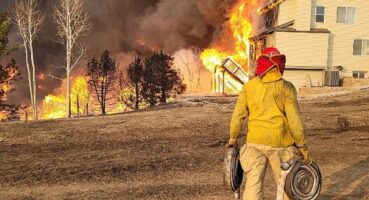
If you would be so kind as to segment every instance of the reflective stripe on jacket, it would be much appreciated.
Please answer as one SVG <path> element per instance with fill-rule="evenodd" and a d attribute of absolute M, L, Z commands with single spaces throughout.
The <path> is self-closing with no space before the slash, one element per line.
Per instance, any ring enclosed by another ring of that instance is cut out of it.
<path fill-rule="evenodd" d="M 288 147 L 295 143 L 297 145 L 305 145 L 305 140 L 304 131 L 297 100 L 297 93 L 293 84 L 283 79 L 279 71 L 275 67 L 261 78 L 257 77 L 245 84 L 237 102 L 232 118 L 230 126 L 230 138 L 235 139 L 239 136 L 245 119 L 248 117 L 248 124 L 247 143 L 261 144 L 276 147 Z"/>

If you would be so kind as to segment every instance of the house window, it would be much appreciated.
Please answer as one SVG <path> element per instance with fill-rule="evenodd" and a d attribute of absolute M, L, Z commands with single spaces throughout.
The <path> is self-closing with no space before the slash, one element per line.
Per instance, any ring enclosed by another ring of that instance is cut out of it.
<path fill-rule="evenodd" d="M 325 22 L 325 7 L 323 6 L 317 6 L 316 9 L 316 13 L 315 11 L 316 15 L 316 22 L 320 22 L 321 23 Z"/>
<path fill-rule="evenodd" d="M 354 24 L 355 20 L 356 8 L 354 7 L 338 7 L 337 10 L 337 23 L 350 24 Z"/>
<path fill-rule="evenodd" d="M 353 73 L 353 77 L 357 79 L 364 79 L 367 72 L 359 71 L 354 71 Z"/>
<path fill-rule="evenodd" d="M 369 40 L 356 39 L 355 41 L 354 39 L 353 50 L 353 55 L 358 56 L 364 56 L 369 55 Z"/>

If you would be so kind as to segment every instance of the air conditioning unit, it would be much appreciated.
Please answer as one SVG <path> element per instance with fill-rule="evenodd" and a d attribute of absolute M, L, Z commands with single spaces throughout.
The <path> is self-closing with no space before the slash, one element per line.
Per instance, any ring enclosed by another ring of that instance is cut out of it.
<path fill-rule="evenodd" d="M 340 86 L 340 72 L 338 71 L 327 71 L 329 70 L 325 71 L 324 76 L 324 86 Z"/>

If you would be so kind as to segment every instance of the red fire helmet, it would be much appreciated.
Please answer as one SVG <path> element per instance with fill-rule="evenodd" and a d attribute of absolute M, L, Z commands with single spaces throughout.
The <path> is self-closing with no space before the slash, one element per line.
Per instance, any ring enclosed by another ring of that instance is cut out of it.
<path fill-rule="evenodd" d="M 256 70 L 259 77 L 261 77 L 267 72 L 274 67 L 277 67 L 278 69 L 281 73 L 283 75 L 285 68 L 286 60 L 286 56 L 282 54 L 281 54 L 279 50 L 275 48 L 266 48 L 259 57 L 257 63 L 257 68 Z"/>

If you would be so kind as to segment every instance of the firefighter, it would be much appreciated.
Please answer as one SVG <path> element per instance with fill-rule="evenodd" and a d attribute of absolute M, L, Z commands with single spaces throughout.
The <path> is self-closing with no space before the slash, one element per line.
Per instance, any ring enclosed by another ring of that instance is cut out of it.
<path fill-rule="evenodd" d="M 241 165 L 247 177 L 245 189 L 243 196 L 243 200 L 256 200 L 263 199 L 263 182 L 268 162 L 273 171 L 275 181 L 278 185 L 280 181 L 281 164 L 299 154 L 303 157 L 304 164 L 308 164 L 312 163 L 312 159 L 306 146 L 303 126 L 297 101 L 297 93 L 293 84 L 281 78 L 285 69 L 286 57 L 279 52 L 277 48 L 266 48 L 258 59 L 257 70 L 257 77 L 245 84 L 239 97 L 233 114 L 230 126 L 230 139 L 226 147 L 232 147 L 236 145 L 236 140 L 240 135 L 244 120 L 248 117 L 248 130 L 246 142 L 247 144 L 240 149 L 240 159 Z M 283 199 L 288 199 L 286 193 Z"/>

